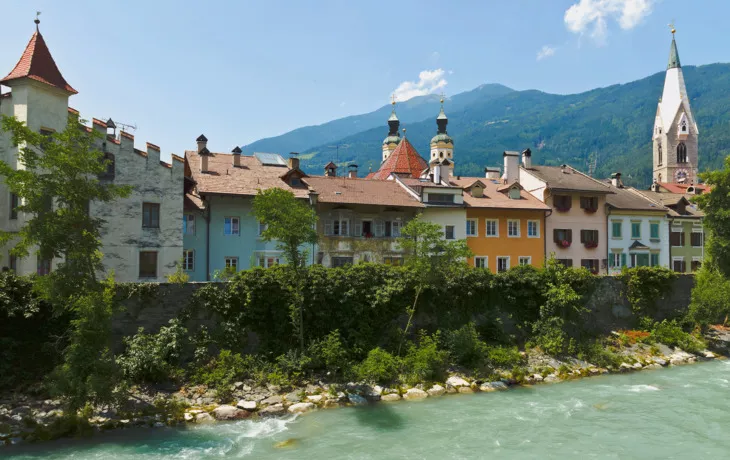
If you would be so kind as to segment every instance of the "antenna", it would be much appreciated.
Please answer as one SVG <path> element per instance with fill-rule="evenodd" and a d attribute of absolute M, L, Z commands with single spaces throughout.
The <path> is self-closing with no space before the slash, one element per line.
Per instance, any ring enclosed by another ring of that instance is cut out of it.
<path fill-rule="evenodd" d="M 107 126 L 116 129 L 116 127 L 120 127 L 120 131 L 126 132 L 130 129 L 136 131 L 138 128 L 136 124 L 130 124 L 117 121 L 112 121 L 112 119 L 108 117 Z"/>
<path fill-rule="evenodd" d="M 592 152 L 588 157 L 586 163 L 588 174 L 588 176 L 593 177 L 595 173 L 597 166 L 598 158 L 597 152 Z"/>
<path fill-rule="evenodd" d="M 335 163 L 336 165 L 339 161 L 339 149 L 341 148 L 346 149 L 350 147 L 350 145 L 348 144 L 338 144 L 334 145 L 331 145 L 327 147 L 336 149 L 336 154 Z"/>

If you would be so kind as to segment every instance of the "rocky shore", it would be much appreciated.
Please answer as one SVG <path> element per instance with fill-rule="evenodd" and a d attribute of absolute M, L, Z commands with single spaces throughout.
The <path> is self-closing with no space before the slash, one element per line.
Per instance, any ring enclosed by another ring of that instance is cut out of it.
<path fill-rule="evenodd" d="M 336 384 L 313 382 L 299 388 L 283 388 L 275 385 L 257 386 L 249 381 L 236 382 L 231 389 L 231 401 L 219 401 L 214 391 L 202 386 L 175 388 L 134 388 L 122 410 L 98 410 L 83 424 L 85 430 L 72 429 L 62 422 L 63 414 L 60 401 L 16 394 L 0 397 L 0 446 L 48 440 L 71 435 L 90 434 L 100 431 L 129 427 L 162 427 L 281 416 L 306 413 L 314 410 L 383 402 L 410 401 L 455 394 L 504 391 L 516 385 L 533 385 L 612 373 L 622 373 L 654 369 L 722 358 L 730 353 L 730 331 L 716 330 L 707 338 L 714 352 L 707 350 L 695 355 L 661 345 L 634 344 L 621 350 L 622 363 L 616 367 L 601 368 L 576 358 L 558 359 L 530 349 L 524 356 L 527 363 L 522 372 L 501 371 L 497 380 L 485 381 L 454 372 L 445 382 L 411 386 L 384 387 L 363 382 Z"/>

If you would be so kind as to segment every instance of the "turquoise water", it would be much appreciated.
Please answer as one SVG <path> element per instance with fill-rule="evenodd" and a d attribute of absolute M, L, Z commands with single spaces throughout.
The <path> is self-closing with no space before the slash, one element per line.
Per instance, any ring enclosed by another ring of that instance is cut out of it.
<path fill-rule="evenodd" d="M 284 420 L 245 421 L 180 429 L 167 428 L 119 431 L 87 440 L 77 440 L 0 449 L 0 456 L 18 459 L 198 459 L 221 458 L 282 459 L 370 459 L 565 458 L 730 458 L 730 362 L 713 362 L 624 375 L 604 376 L 551 385 L 544 385 L 498 393 L 450 396 L 417 402 L 381 403 L 374 406 L 321 411 Z M 276 448 L 275 444 L 291 439 L 289 448 Z"/>

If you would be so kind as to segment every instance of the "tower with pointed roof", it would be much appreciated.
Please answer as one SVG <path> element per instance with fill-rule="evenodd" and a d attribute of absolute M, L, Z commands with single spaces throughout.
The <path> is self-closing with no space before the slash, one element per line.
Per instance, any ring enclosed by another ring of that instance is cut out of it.
<path fill-rule="evenodd" d="M 698 171 L 698 141 L 699 131 L 690 107 L 690 103 L 687 93 L 676 42 L 675 37 L 676 30 L 672 27 L 672 41 L 670 47 L 670 52 L 663 91 L 656 113 L 652 139 L 653 143 L 653 180 L 659 183 L 696 183 Z"/>
<path fill-rule="evenodd" d="M 450 164 L 450 168 L 453 172 L 453 151 L 454 145 L 453 140 L 447 133 L 447 129 L 448 119 L 443 109 L 444 98 L 442 97 L 440 101 L 441 103 L 441 109 L 436 119 L 437 129 L 437 134 L 431 139 L 430 146 L 431 151 L 430 164 L 435 160 L 440 163 L 444 160 L 448 160 Z"/>
<path fill-rule="evenodd" d="M 393 107 L 392 112 L 388 120 L 389 131 L 387 136 L 384 140 L 382 146 L 382 161 L 385 162 L 390 155 L 396 148 L 399 144 L 401 140 L 399 129 L 400 123 L 395 111 L 395 98 L 394 96 L 391 103 Z"/>

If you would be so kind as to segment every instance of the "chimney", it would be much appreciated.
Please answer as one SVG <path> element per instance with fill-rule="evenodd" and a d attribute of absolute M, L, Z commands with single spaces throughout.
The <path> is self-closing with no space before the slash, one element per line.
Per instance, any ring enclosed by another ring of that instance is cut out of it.
<path fill-rule="evenodd" d="M 329 162 L 325 167 L 325 176 L 330 177 L 334 177 L 337 175 L 336 170 L 337 172 L 337 167 L 333 162 Z"/>
<path fill-rule="evenodd" d="M 298 158 L 299 152 L 290 152 L 290 156 L 287 163 L 290 170 L 297 169 L 299 169 L 300 163 Z"/>
<path fill-rule="evenodd" d="M 531 168 L 531 151 L 528 147 L 528 149 L 525 149 L 522 153 L 522 161 L 523 167 L 527 169 Z"/>
<path fill-rule="evenodd" d="M 357 178 L 358 170 L 358 165 L 354 164 L 350 164 L 348 167 L 349 169 L 347 177 L 352 179 Z"/>
<path fill-rule="evenodd" d="M 618 172 L 617 173 L 613 173 L 611 176 L 611 182 L 613 186 L 619 188 L 623 188 L 623 184 L 621 178 L 621 174 L 622 173 Z"/>
<path fill-rule="evenodd" d="M 240 161 L 241 157 L 242 151 L 237 145 L 232 151 L 233 162 L 233 166 L 236 167 L 241 167 Z"/>
<path fill-rule="evenodd" d="M 206 174 L 209 170 L 208 165 L 209 158 L 211 155 L 210 151 L 205 147 L 202 147 L 204 148 L 197 153 L 200 155 L 201 161 L 201 172 Z"/>
<path fill-rule="evenodd" d="M 650 188 L 651 191 L 654 192 L 660 192 L 660 188 L 659 184 L 655 179 L 653 183 Z"/>
<path fill-rule="evenodd" d="M 204 149 L 207 147 L 207 138 L 202 134 L 196 139 L 197 145 L 197 152 L 199 153 Z"/>
<path fill-rule="evenodd" d="M 486 167 L 485 170 L 485 177 L 486 179 L 495 180 L 499 180 L 500 178 L 500 168 L 496 167 Z"/>
<path fill-rule="evenodd" d="M 504 173 L 502 177 L 504 183 L 508 184 L 519 181 L 519 164 L 520 154 L 515 151 L 506 151 L 503 153 L 504 161 Z"/>

